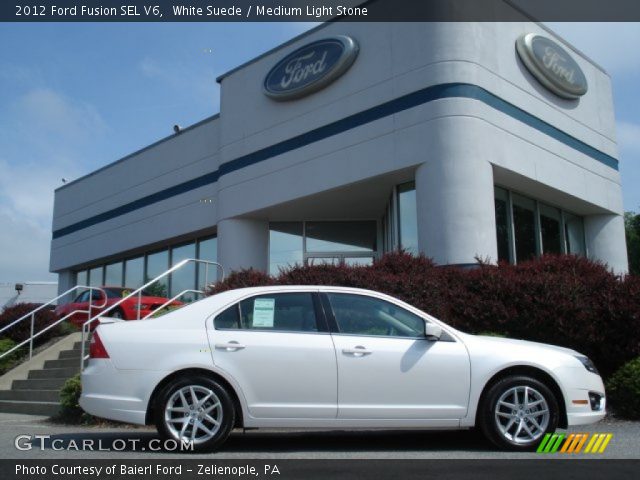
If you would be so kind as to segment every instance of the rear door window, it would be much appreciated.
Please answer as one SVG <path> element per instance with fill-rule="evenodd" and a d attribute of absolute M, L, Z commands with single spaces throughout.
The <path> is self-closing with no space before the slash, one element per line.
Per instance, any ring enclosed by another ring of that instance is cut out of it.
<path fill-rule="evenodd" d="M 318 332 L 318 324 L 312 294 L 308 292 L 293 292 L 276 294 L 260 295 L 246 299 L 220 313 L 215 319 L 215 329 L 235 329 L 265 331 L 296 332 Z"/>

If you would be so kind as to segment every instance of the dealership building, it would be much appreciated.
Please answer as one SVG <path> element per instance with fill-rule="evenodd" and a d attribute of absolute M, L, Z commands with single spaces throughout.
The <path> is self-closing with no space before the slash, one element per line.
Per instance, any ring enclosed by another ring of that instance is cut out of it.
<path fill-rule="evenodd" d="M 204 120 L 57 189 L 55 199 L 50 269 L 58 273 L 60 292 L 76 284 L 138 286 L 186 257 L 219 261 L 227 271 L 250 267 L 275 274 L 284 265 L 327 263 L 368 264 L 383 253 L 400 248 L 423 253 L 441 265 L 473 266 L 480 259 L 516 263 L 547 253 L 571 253 L 607 263 L 617 274 L 628 271 L 610 77 L 603 69 L 539 23 L 364 23 L 328 22 L 220 76 L 220 113 Z M 202 286 L 204 273 L 191 264 L 164 281 L 169 293 Z"/>

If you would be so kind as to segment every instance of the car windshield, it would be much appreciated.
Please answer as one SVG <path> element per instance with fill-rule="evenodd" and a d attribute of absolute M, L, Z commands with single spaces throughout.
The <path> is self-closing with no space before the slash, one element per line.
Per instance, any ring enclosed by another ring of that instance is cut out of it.
<path fill-rule="evenodd" d="M 109 287 L 104 289 L 108 298 L 121 298 L 125 297 L 135 290 L 135 289 L 123 287 Z M 141 292 L 142 296 L 153 296 L 148 292 L 144 290 Z"/>

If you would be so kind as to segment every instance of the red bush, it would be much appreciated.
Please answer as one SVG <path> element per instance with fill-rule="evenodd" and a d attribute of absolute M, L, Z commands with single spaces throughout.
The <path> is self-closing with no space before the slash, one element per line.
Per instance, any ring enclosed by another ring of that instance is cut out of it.
<path fill-rule="evenodd" d="M 637 276 L 617 277 L 601 264 L 577 256 L 549 256 L 516 265 L 502 263 L 497 266 L 483 264 L 474 269 L 435 266 L 433 262 L 423 256 L 414 257 L 405 252 L 388 253 L 369 267 L 340 265 L 298 266 L 283 270 L 276 278 L 253 270 L 235 272 L 226 280 L 218 284 L 211 293 L 247 286 L 272 285 L 337 285 L 371 289 L 395 296 L 466 332 L 492 332 L 518 338 L 565 346 L 590 356 L 606 377 L 620 366 L 640 354 L 638 335 L 640 331 L 640 280 Z"/>
<path fill-rule="evenodd" d="M 9 307 L 5 307 L 0 315 L 0 329 L 30 312 L 39 306 L 39 304 L 31 303 L 20 303 Z M 15 342 L 20 343 L 28 339 L 31 334 L 31 319 L 29 317 L 0 333 L 0 338 L 9 338 Z M 34 329 L 35 334 L 56 321 L 56 317 L 53 311 L 45 308 L 37 312 L 35 316 Z M 33 344 L 38 345 L 45 342 L 58 334 L 58 327 L 54 327 L 36 338 Z"/>

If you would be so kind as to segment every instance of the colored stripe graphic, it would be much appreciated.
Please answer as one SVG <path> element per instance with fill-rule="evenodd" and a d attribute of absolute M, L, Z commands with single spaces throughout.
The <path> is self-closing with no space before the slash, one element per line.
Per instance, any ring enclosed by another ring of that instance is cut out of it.
<path fill-rule="evenodd" d="M 582 433 L 580 434 L 580 438 L 577 443 L 574 443 L 569 450 L 569 453 L 580 453 L 580 450 L 581 452 L 583 446 L 588 438 L 589 435 L 586 433 Z"/>
<path fill-rule="evenodd" d="M 586 448 L 584 453 L 593 453 L 591 454 L 599 453 L 603 453 L 605 450 L 613 435 L 605 433 L 599 434 L 593 434 L 592 438 Z"/>
<path fill-rule="evenodd" d="M 553 453 L 576 454 L 581 453 L 584 445 L 588 443 L 583 453 L 599 454 L 603 454 L 614 435 L 610 433 L 596 433 L 592 434 L 584 433 L 574 433 L 567 436 L 563 434 L 553 434 L 547 433 L 536 450 L 537 453 Z"/>
<path fill-rule="evenodd" d="M 537 450 L 538 453 L 556 453 L 561 443 L 566 436 L 563 434 L 557 434 L 546 434 L 542 441 Z"/>

